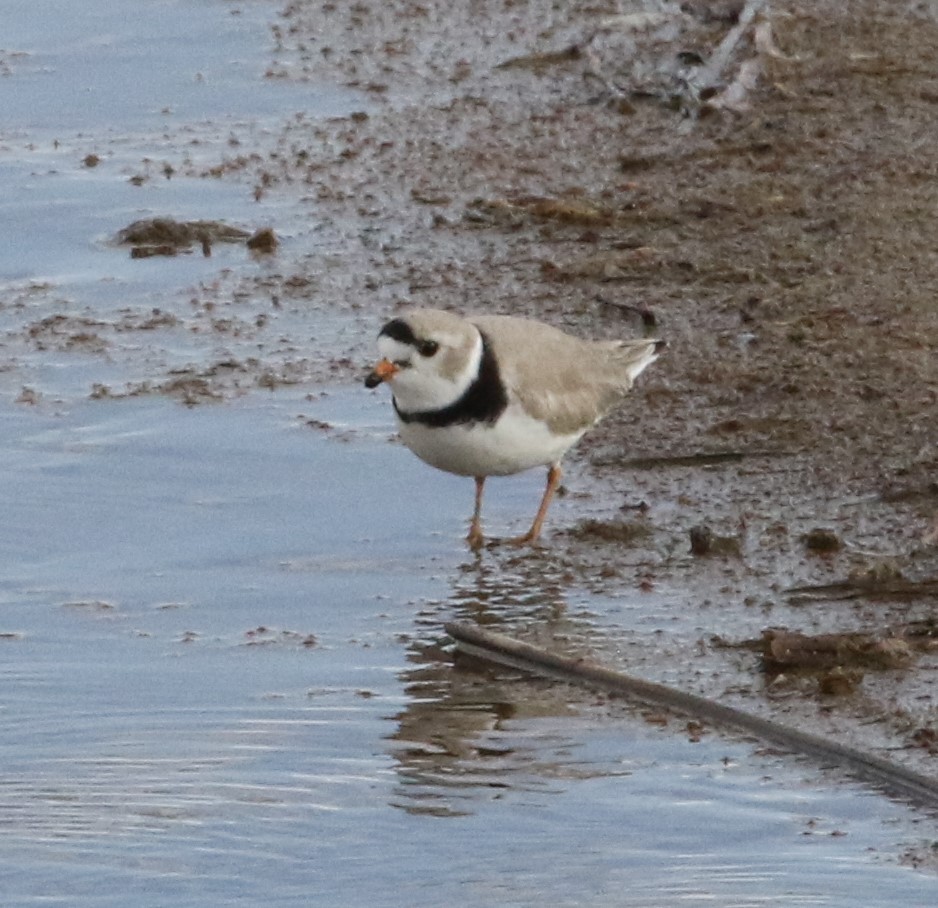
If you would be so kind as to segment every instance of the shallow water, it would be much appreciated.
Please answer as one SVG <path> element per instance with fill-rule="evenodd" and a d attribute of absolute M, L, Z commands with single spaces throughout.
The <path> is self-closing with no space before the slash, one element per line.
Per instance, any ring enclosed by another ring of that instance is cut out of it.
<path fill-rule="evenodd" d="M 91 383 L 145 372 L 152 349 L 115 346 L 106 357 L 15 344 L 16 327 L 36 300 L 10 305 L 26 284 L 42 278 L 92 317 L 108 320 L 127 299 L 172 306 L 221 269 L 254 268 L 232 254 L 132 265 L 100 244 L 140 207 L 132 189 L 103 170 L 58 172 L 64 147 L 45 146 L 51 162 L 41 173 L 29 141 L 49 138 L 53 119 L 74 151 L 79 128 L 92 138 L 126 122 L 134 154 L 162 146 L 158 106 L 169 102 L 188 118 L 190 82 L 177 83 L 156 62 L 174 59 L 173 72 L 215 71 L 226 88 L 212 115 L 237 107 L 239 117 L 290 115 L 296 90 L 261 82 L 264 3 L 231 17 L 232 4 L 126 3 L 118 20 L 105 18 L 113 4 L 88 4 L 85 35 L 65 30 L 41 45 L 32 6 L 18 6 L 5 42 L 31 51 L 30 66 L 0 86 L 19 91 L 71 73 L 99 93 L 123 80 L 119 53 L 99 81 L 82 74 L 105 50 L 146 44 L 138 66 L 155 74 L 142 108 L 108 96 L 73 121 L 54 105 L 33 119 L 23 98 L 0 156 L 2 196 L 24 242 L 0 252 L 7 327 L 0 421 L 0 876 L 4 905 L 271 904 L 371 905 L 582 905 L 931 905 L 938 890 L 935 878 L 897 865 L 903 843 L 935 837 L 933 820 L 804 762 L 757 754 L 752 744 L 711 735 L 694 744 L 679 719 L 662 727 L 634 712 L 568 688 L 452 663 L 441 628 L 451 617 L 531 631 L 559 645 L 602 643 L 609 631 L 657 620 L 664 605 L 653 596 L 625 603 L 589 593 L 548 563 L 493 553 L 471 558 L 462 547 L 472 483 L 430 471 L 389 439 L 388 401 L 351 385 L 314 383 L 188 409 L 159 395 L 89 401 Z M 183 217 L 254 216 L 242 188 L 227 182 L 172 181 L 158 190 Z M 534 508 L 542 477 L 531 475 L 491 484 L 486 520 L 501 531 Z M 215 347 L 181 335 L 159 336 L 160 356 L 210 362 Z M 42 392 L 34 406 L 14 402 L 24 380 Z M 310 334 L 345 330 L 340 313 Z M 561 500 L 554 518 L 562 523 L 571 505 Z M 198 127 L 221 141 L 218 124 Z"/>
<path fill-rule="evenodd" d="M 914 828 L 909 810 L 861 789 L 824 779 L 808 765 L 754 757 L 750 745 L 714 738 L 691 744 L 676 720 L 663 730 L 575 691 L 454 669 L 438 647 L 443 619 L 470 616 L 474 606 L 459 588 L 484 568 L 462 554 L 458 541 L 467 490 L 459 480 L 428 475 L 403 449 L 388 445 L 375 423 L 385 410 L 352 389 L 319 402 L 315 412 L 338 426 L 330 438 L 296 421 L 297 400 L 281 397 L 189 410 L 161 400 L 91 403 L 52 416 L 31 410 L 4 414 L 3 499 L 9 503 L 0 538 L 3 563 L 0 838 L 6 903 L 125 904 L 128 896 L 155 904 L 255 903 L 376 904 L 535 904 L 547 891 L 558 904 L 705 904 L 870 904 L 871 887 L 902 904 L 925 904 L 934 880 L 894 866 L 889 854 Z M 490 605 L 487 621 L 540 621 L 561 637 L 596 632 L 572 614 L 549 580 L 511 608 Z"/>

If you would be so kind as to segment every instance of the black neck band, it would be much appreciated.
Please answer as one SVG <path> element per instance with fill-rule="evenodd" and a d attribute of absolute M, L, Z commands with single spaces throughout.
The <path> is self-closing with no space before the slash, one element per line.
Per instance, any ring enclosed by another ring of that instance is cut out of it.
<path fill-rule="evenodd" d="M 502 382 L 497 362 L 484 333 L 480 332 L 482 343 L 482 354 L 477 375 L 463 394 L 451 404 L 438 410 L 403 412 L 394 399 L 394 408 L 403 423 L 418 423 L 432 427 L 444 427 L 475 422 L 493 424 L 508 406 L 507 392 Z"/>

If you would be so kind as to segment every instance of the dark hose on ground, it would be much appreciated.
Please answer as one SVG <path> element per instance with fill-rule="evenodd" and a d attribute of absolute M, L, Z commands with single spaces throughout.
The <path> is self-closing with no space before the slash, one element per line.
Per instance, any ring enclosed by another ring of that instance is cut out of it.
<path fill-rule="evenodd" d="M 642 704 L 665 708 L 739 732 L 755 736 L 782 748 L 812 757 L 825 766 L 833 766 L 869 783 L 886 793 L 920 806 L 938 809 L 938 780 L 912 771 L 889 761 L 821 737 L 806 733 L 664 685 L 641 680 L 583 659 L 568 658 L 497 633 L 492 633 L 462 622 L 449 622 L 445 628 L 461 651 L 480 659 L 516 668 L 528 673 L 592 688 Z"/>

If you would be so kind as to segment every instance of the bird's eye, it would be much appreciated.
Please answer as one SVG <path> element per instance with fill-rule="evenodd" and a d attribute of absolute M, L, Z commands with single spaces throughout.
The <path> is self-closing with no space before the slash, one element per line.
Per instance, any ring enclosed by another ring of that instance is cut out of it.
<path fill-rule="evenodd" d="M 392 364 L 399 369 L 403 369 L 411 367 L 412 363 L 408 360 L 394 360 Z"/>
<path fill-rule="evenodd" d="M 439 345 L 436 341 L 430 340 L 426 340 L 421 342 L 418 348 L 418 352 L 423 356 L 428 358 L 434 356 L 439 349 Z"/>

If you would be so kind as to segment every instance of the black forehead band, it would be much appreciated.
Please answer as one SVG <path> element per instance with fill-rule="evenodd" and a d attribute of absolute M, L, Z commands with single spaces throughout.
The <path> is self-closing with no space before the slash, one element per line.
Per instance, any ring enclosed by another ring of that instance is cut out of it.
<path fill-rule="evenodd" d="M 420 342 L 407 322 L 403 319 L 395 319 L 386 323 L 379 333 L 379 337 L 384 336 L 388 337 L 398 342 L 416 347 Z"/>

